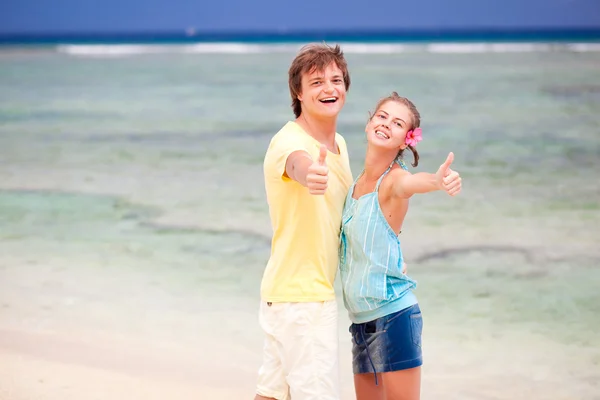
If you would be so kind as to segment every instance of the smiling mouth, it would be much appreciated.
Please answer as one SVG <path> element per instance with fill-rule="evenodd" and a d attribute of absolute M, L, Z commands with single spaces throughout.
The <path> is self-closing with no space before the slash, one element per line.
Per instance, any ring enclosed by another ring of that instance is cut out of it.
<path fill-rule="evenodd" d="M 385 139 L 389 139 L 389 136 L 383 132 L 379 130 L 377 130 L 376 129 L 375 134 L 378 136 Z"/>
<path fill-rule="evenodd" d="M 328 104 L 332 104 L 336 102 L 339 99 L 336 97 L 327 97 L 329 98 L 320 99 L 319 101 L 322 103 Z"/>

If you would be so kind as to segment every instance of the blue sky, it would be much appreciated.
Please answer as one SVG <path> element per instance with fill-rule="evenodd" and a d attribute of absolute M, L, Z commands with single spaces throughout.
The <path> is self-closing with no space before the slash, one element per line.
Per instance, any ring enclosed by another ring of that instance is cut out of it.
<path fill-rule="evenodd" d="M 327 1 L 315 0 L 293 1 L 275 0 L 35 0 L 0 0 L 0 33 L 83 32 L 180 31 L 193 26 L 200 31 L 262 30 L 273 31 L 277 30 L 402 29 L 489 28 L 584 27 L 600 28 L 600 0 L 385 0 L 373 1 L 331 0 Z"/>

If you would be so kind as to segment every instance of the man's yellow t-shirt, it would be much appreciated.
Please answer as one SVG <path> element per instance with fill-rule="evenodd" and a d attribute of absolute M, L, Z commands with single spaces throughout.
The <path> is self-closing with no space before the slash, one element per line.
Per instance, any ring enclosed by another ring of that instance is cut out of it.
<path fill-rule="evenodd" d="M 333 300 L 335 295 L 333 286 L 338 266 L 338 250 L 342 213 L 345 199 L 352 182 L 352 177 L 346 143 L 342 136 L 336 133 L 335 139 L 340 154 L 328 153 L 325 161 L 329 170 L 328 186 L 324 195 L 311 195 L 306 187 L 285 176 L 285 167 L 288 156 L 295 151 L 307 151 L 315 161 L 319 157 L 320 143 L 308 134 L 295 122 L 289 122 L 272 138 L 264 159 L 264 175 L 266 192 L 273 232 L 270 257 L 263 276 L 261 287 L 261 297 L 264 302 L 308 302 Z"/>

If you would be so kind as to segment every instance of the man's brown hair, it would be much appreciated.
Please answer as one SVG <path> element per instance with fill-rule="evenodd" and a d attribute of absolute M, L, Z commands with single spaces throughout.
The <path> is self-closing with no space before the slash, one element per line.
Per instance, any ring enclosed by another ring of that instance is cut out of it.
<path fill-rule="evenodd" d="M 302 110 L 300 101 L 297 96 L 301 93 L 302 83 L 302 76 L 307 73 L 311 73 L 314 71 L 322 71 L 332 63 L 335 63 L 342 73 L 346 91 L 350 86 L 350 78 L 344 54 L 339 45 L 332 47 L 324 43 L 314 43 L 303 46 L 293 61 L 288 71 L 289 79 L 289 86 L 293 111 L 296 118 L 300 117 Z"/>

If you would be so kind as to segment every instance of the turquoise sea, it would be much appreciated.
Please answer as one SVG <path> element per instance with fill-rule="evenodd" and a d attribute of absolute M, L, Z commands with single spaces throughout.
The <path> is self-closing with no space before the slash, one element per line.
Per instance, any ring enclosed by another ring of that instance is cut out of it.
<path fill-rule="evenodd" d="M 0 399 L 157 398 L 185 387 L 178 398 L 251 398 L 261 353 L 261 334 L 257 319 L 260 278 L 269 253 L 270 228 L 262 178 L 262 159 L 270 137 L 292 117 L 286 71 L 301 41 L 115 42 L 12 43 L 0 47 Z M 438 193 L 413 198 L 401 238 L 411 277 L 415 277 L 425 321 L 423 399 L 600 399 L 600 244 L 600 41 L 593 38 L 569 40 L 496 40 L 440 41 L 342 40 L 353 81 L 337 129 L 347 138 L 354 177 L 360 172 L 365 150 L 364 125 L 377 100 L 395 90 L 414 101 L 421 113 L 424 140 L 419 144 L 421 161 L 416 171 L 435 171 L 450 150 L 455 153 L 454 168 L 462 174 L 464 188 L 457 199 Z M 353 398 L 347 318 L 340 301 L 340 357 L 344 400 Z"/>

